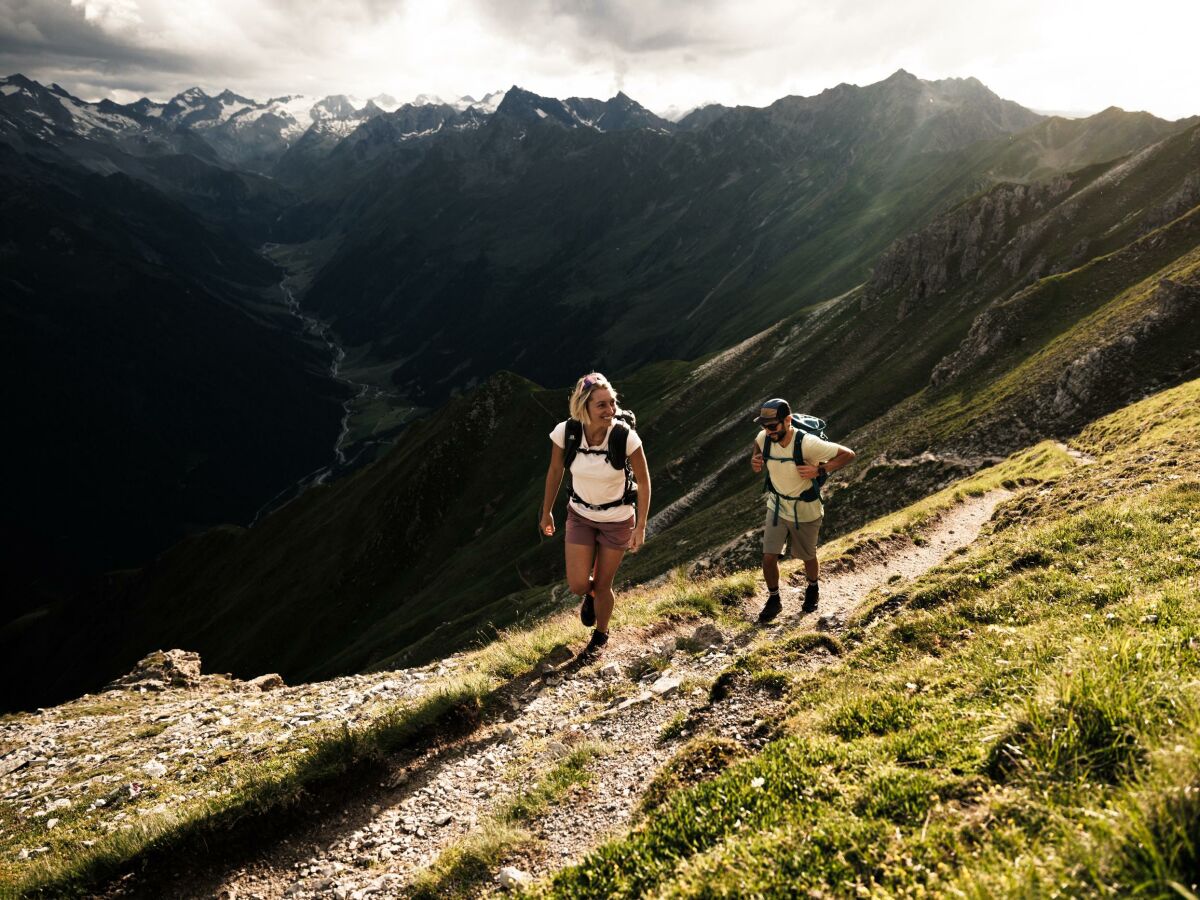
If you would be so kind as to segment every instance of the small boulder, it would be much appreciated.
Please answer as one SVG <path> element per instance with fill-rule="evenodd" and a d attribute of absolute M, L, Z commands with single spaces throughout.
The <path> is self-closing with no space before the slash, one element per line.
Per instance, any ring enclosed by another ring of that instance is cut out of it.
<path fill-rule="evenodd" d="M 532 877 L 527 873 L 515 867 L 508 866 L 501 869 L 499 873 L 496 875 L 495 880 L 502 889 L 512 891 L 521 889 L 532 883 Z"/>
<path fill-rule="evenodd" d="M 681 684 L 681 679 L 669 674 L 663 674 L 650 686 L 650 692 L 656 696 L 665 697 L 677 690 Z"/>
<path fill-rule="evenodd" d="M 725 637 L 721 630 L 713 623 L 706 623 L 701 625 L 696 629 L 691 638 L 692 644 L 697 647 L 703 649 L 724 644 Z"/>
<path fill-rule="evenodd" d="M 248 688 L 265 692 L 276 689 L 285 687 L 286 685 L 282 677 L 276 673 L 270 673 L 261 675 L 246 682 Z"/>
<path fill-rule="evenodd" d="M 607 679 L 619 679 L 623 676 L 623 671 L 620 663 L 614 661 L 606 664 L 599 670 L 600 676 Z"/>
<path fill-rule="evenodd" d="M 571 751 L 567 745 L 559 741 L 552 741 L 547 744 L 545 753 L 549 758 L 557 760 L 569 755 Z"/>
<path fill-rule="evenodd" d="M 642 703 L 649 702 L 654 696 L 651 692 L 647 690 L 634 697 L 621 700 L 612 707 L 601 714 L 603 715 L 611 715 Z"/>

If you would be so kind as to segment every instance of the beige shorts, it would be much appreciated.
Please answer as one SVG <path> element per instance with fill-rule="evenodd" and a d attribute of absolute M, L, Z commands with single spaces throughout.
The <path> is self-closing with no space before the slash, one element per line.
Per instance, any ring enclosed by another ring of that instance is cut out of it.
<path fill-rule="evenodd" d="M 811 560 L 816 558 L 819 532 L 823 521 L 823 517 L 811 521 L 799 523 L 798 528 L 795 522 L 782 515 L 779 516 L 778 524 L 772 524 L 775 518 L 774 510 L 768 510 L 764 523 L 763 540 L 763 554 L 768 555 L 782 555 L 789 533 L 791 537 L 790 546 L 792 556 L 800 560 Z"/>

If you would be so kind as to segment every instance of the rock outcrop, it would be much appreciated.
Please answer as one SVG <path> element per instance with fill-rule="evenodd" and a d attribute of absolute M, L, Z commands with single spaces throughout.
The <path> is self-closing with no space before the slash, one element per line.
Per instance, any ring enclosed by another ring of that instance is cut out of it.
<path fill-rule="evenodd" d="M 1144 353 L 1146 344 L 1178 328 L 1193 326 L 1200 318 L 1200 286 L 1162 279 L 1154 290 L 1147 313 L 1125 334 L 1090 349 L 1070 363 L 1058 381 L 1053 397 L 1048 402 L 1049 412 L 1057 419 L 1073 420 L 1081 415 L 1090 413 L 1113 397 L 1127 398 L 1138 386 L 1136 360 Z"/>
<path fill-rule="evenodd" d="M 1023 266 L 1035 271 L 1039 268 L 1033 250 L 1043 231 L 1034 221 L 1070 193 L 1074 182 L 1069 177 L 1063 176 L 1041 184 L 1002 184 L 984 194 L 941 215 L 924 228 L 894 242 L 879 260 L 865 289 L 862 302 L 864 310 L 888 294 L 899 293 L 898 318 L 903 319 L 919 304 L 929 298 L 965 284 L 973 284 L 982 276 L 987 263 L 1002 254 L 1004 271 L 1010 276 L 1020 276 Z"/>
<path fill-rule="evenodd" d="M 198 653 L 176 649 L 151 653 L 138 662 L 132 671 L 105 686 L 104 690 L 160 691 L 170 688 L 196 689 L 202 685 L 201 660 Z"/>
<path fill-rule="evenodd" d="M 106 685 L 104 691 L 124 690 L 143 693 L 170 690 L 195 690 L 205 688 L 269 691 L 284 687 L 285 683 L 282 677 L 277 673 L 264 674 L 244 682 L 238 680 L 227 674 L 201 674 L 202 661 L 199 653 L 178 649 L 154 651 L 141 659 L 130 672 Z"/>

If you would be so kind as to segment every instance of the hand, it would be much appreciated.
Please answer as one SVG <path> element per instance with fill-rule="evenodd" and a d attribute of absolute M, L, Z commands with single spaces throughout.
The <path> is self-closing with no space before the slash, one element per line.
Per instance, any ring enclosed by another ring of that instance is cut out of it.
<path fill-rule="evenodd" d="M 539 524 L 539 534 L 545 537 L 550 537 L 554 535 L 555 531 L 555 526 L 552 512 L 546 512 L 542 517 Z"/>
<path fill-rule="evenodd" d="M 819 471 L 818 466 L 806 465 L 796 465 L 797 474 L 802 478 L 813 479 L 817 478 Z"/>
<path fill-rule="evenodd" d="M 644 525 L 640 525 L 635 527 L 630 543 L 629 552 L 636 553 L 645 542 L 646 536 L 645 532 L 646 530 Z"/>
<path fill-rule="evenodd" d="M 756 473 L 761 473 L 764 463 L 764 459 L 761 453 L 757 453 L 752 456 L 751 463 L 752 470 Z"/>

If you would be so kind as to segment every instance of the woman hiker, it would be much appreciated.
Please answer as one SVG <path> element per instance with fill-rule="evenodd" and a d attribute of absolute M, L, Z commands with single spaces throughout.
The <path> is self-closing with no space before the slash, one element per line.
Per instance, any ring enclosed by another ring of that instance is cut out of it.
<path fill-rule="evenodd" d="M 571 592 L 583 596 L 579 617 L 585 626 L 595 626 L 584 655 L 597 654 L 608 640 L 609 623 L 615 600 L 612 584 L 626 549 L 636 553 L 644 542 L 652 488 L 642 442 L 633 426 L 633 416 L 619 409 L 616 390 L 601 373 L 591 373 L 578 380 L 569 400 L 570 419 L 559 423 L 550 434 L 552 449 L 538 531 L 547 538 L 556 532 L 552 509 L 566 468 L 571 469 L 572 483 L 566 516 L 565 553 L 567 579 Z"/>

